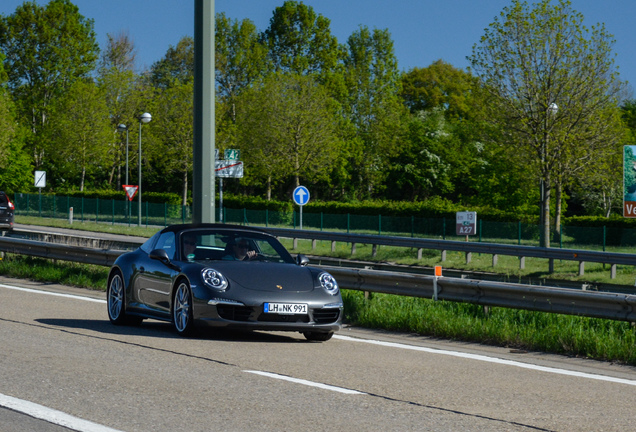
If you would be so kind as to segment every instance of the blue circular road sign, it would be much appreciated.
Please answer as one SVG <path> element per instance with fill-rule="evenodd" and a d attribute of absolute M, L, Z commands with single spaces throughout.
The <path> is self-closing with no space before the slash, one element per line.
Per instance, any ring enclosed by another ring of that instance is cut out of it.
<path fill-rule="evenodd" d="M 296 204 L 301 206 L 306 205 L 310 198 L 310 194 L 307 188 L 303 186 L 299 186 L 294 189 L 293 194 L 293 200 Z"/>

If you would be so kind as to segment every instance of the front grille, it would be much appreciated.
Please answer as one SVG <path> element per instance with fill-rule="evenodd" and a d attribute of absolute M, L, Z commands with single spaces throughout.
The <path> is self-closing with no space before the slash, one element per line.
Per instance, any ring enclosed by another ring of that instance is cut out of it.
<path fill-rule="evenodd" d="M 308 323 L 309 319 L 308 315 L 295 315 L 279 314 L 267 313 L 263 313 L 258 316 L 258 321 L 263 322 L 281 322 L 304 323 Z"/>
<path fill-rule="evenodd" d="M 222 304 L 217 306 L 217 311 L 219 316 L 224 319 L 232 321 L 248 321 L 252 313 L 253 308 L 245 306 L 226 305 Z"/>
<path fill-rule="evenodd" d="M 314 309 L 313 312 L 314 320 L 316 323 L 323 324 L 335 322 L 337 321 L 340 315 L 340 309 L 334 308 L 330 309 Z"/>

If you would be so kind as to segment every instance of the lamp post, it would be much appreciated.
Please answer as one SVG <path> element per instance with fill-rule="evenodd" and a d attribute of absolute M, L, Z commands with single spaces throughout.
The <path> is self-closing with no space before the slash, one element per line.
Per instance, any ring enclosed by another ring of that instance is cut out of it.
<path fill-rule="evenodd" d="M 139 118 L 139 137 L 138 160 L 138 226 L 141 226 L 142 214 L 142 124 L 150 122 L 152 118 L 150 113 L 143 113 Z"/>
<path fill-rule="evenodd" d="M 541 202 L 540 217 L 540 222 L 541 226 L 540 231 L 540 246 L 544 247 L 548 247 L 550 234 L 549 225 L 549 207 L 547 199 L 547 193 L 545 181 L 545 170 L 546 152 L 548 151 L 549 143 L 549 133 L 548 126 L 549 118 L 555 116 L 558 111 L 558 105 L 552 101 L 547 107 L 544 126 L 544 136 L 543 147 L 541 156 L 542 160 L 542 177 L 540 183 L 540 198 Z"/>

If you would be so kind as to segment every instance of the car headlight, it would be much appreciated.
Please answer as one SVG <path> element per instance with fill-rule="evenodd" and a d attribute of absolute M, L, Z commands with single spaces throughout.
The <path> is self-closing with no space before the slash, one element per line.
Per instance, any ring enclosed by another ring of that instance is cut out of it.
<path fill-rule="evenodd" d="M 323 272 L 317 277 L 323 289 L 325 289 L 330 295 L 335 295 L 339 292 L 339 288 L 337 283 L 334 277 L 327 272 Z"/>
<path fill-rule="evenodd" d="M 216 270 L 211 268 L 206 268 L 202 270 L 202 278 L 205 284 L 212 288 L 216 290 L 223 291 L 228 287 L 228 282 L 226 278 L 222 274 Z"/>

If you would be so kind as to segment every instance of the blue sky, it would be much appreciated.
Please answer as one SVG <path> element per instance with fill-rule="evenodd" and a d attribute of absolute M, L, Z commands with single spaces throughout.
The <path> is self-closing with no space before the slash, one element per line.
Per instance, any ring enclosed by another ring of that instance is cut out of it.
<path fill-rule="evenodd" d="M 392 36 L 400 70 L 408 70 L 414 67 L 426 67 L 439 58 L 461 69 L 468 67 L 467 57 L 471 54 L 473 45 L 478 42 L 485 29 L 511 0 L 303 0 L 305 4 L 311 5 L 315 11 L 330 19 L 332 32 L 341 43 L 346 43 L 347 38 L 362 25 L 372 28 L 388 29 Z M 139 68 L 149 67 L 165 54 L 170 45 L 176 45 L 181 37 L 193 34 L 193 20 L 194 0 L 73 0 L 85 17 L 94 19 L 98 41 L 103 48 L 107 33 L 116 34 L 126 30 L 137 46 Z M 622 80 L 628 80 L 636 89 L 636 0 L 571 0 L 573 8 L 584 15 L 584 23 L 588 28 L 598 23 L 603 23 L 616 40 L 614 50 Z M 215 0 L 215 12 L 225 12 L 228 17 L 241 20 L 245 18 L 252 20 L 260 31 L 265 30 L 275 8 L 283 4 L 284 0 Z M 0 13 L 5 15 L 13 13 L 22 0 L 1 0 Z M 47 4 L 42 0 L 35 0 L 40 4 Z"/>

